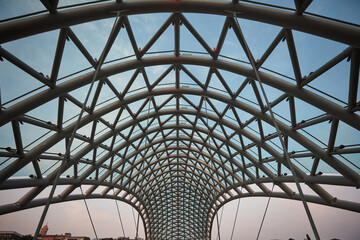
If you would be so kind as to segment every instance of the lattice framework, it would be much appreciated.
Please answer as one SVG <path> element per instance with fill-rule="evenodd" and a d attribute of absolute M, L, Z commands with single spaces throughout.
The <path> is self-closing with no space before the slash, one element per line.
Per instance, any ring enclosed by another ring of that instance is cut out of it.
<path fill-rule="evenodd" d="M 53 199 L 53 203 L 80 199 L 84 197 L 73 192 L 81 185 L 89 185 L 85 193 L 86 198 L 110 198 L 127 202 L 141 214 L 147 239 L 210 239 L 212 224 L 216 213 L 221 206 L 236 198 L 252 196 L 269 196 L 270 190 L 265 183 L 275 183 L 279 191 L 271 193 L 273 197 L 300 200 L 299 194 L 286 183 L 295 181 L 291 175 L 283 175 L 290 170 L 281 148 L 277 142 L 277 135 L 267 106 L 256 79 L 254 70 L 245 63 L 225 58 L 220 55 L 228 31 L 233 31 L 244 48 L 244 42 L 241 32 L 232 15 L 284 26 L 258 61 L 248 59 L 255 62 L 263 83 L 282 92 L 278 98 L 271 102 L 271 109 L 282 103 L 287 103 L 290 119 L 279 115 L 276 121 L 286 142 L 293 141 L 302 146 L 303 151 L 287 150 L 300 181 L 308 186 L 316 195 L 305 195 L 306 201 L 360 212 L 360 204 L 333 196 L 320 185 L 325 184 L 360 187 L 359 169 L 342 163 L 341 157 L 360 152 L 359 146 L 335 146 L 339 123 L 347 124 L 356 131 L 360 130 L 358 94 L 360 29 L 356 27 L 308 16 L 305 20 L 301 15 L 311 1 L 297 1 L 295 14 L 239 2 L 173 1 L 115 2 L 58 11 L 57 1 L 43 0 L 44 5 L 50 13 L 4 23 L 0 27 L 2 43 L 53 29 L 60 29 L 51 75 L 46 77 L 0 46 L 0 56 L 42 83 L 44 89 L 35 94 L 26 96 L 19 102 L 2 106 L 0 114 L 0 126 L 11 123 L 16 149 L 2 147 L 0 156 L 9 163 L 0 172 L 0 189 L 33 188 L 14 204 L 0 206 L 0 212 L 3 214 L 46 204 L 46 199 L 34 199 L 53 183 L 59 168 L 59 163 L 45 174 L 41 167 L 42 161 L 60 162 L 65 157 L 63 152 L 56 155 L 47 151 L 61 141 L 66 145 L 77 120 L 64 121 L 64 107 L 68 101 L 81 108 L 83 103 L 70 92 L 89 85 L 95 72 L 91 71 L 60 81 L 58 76 L 64 50 L 68 40 L 73 42 L 95 70 L 99 63 L 88 51 L 72 29 L 72 25 L 101 18 L 120 16 L 114 27 L 114 32 L 108 37 L 108 47 L 103 52 L 105 58 L 119 33 L 125 31 L 130 40 L 134 53 L 134 58 L 107 64 L 101 68 L 90 103 L 85 109 L 86 114 L 80 121 L 79 128 L 89 128 L 88 135 L 75 134 L 76 140 L 66 166 L 66 173 L 73 172 L 69 178 L 61 177 L 58 183 L 68 187 Z M 295 29 L 348 44 L 347 48 L 308 76 L 303 77 L 297 55 L 293 33 Z M 348 101 L 345 107 L 308 89 L 307 85 L 347 57 L 350 62 Z M 212 49 L 186 17 L 183 12 L 196 12 L 227 15 L 216 48 Z M 171 12 L 169 16 L 143 48 L 138 47 L 128 16 L 145 12 Z M 286 41 L 295 77 L 292 83 L 277 75 L 265 71 L 261 66 L 282 40 Z M 206 51 L 206 56 L 190 55 L 180 49 L 180 28 L 186 28 Z M 53 123 L 32 117 L 28 112 L 53 100 L 58 100 L 57 122 Z M 164 32 L 173 25 L 174 49 L 169 53 L 151 56 L 149 51 Z M 30 147 L 23 146 L 22 124 L 28 124 L 48 130 L 49 134 Z M 328 141 L 324 146 L 307 136 L 306 129 L 327 121 L 331 124 Z M 296 104 L 299 99 L 326 113 L 314 118 L 298 122 Z M 120 93 L 110 76 L 134 70 Z M 238 89 L 233 89 L 223 73 L 229 72 L 247 77 Z M 14 179 L 10 178 L 31 163 L 34 172 L 31 179 Z M 320 160 L 326 163 L 339 174 L 322 176 L 317 173 Z M 152 81 L 148 78 L 148 67 L 159 65 L 169 66 Z M 207 67 L 208 73 L 206 79 L 200 79 L 190 70 L 192 65 Z M 240 96 L 249 83 L 257 102 L 245 100 Z M 105 86 L 110 89 L 114 98 L 107 102 L 100 102 L 100 96 Z M 313 158 L 311 166 L 301 168 L 298 158 Z M 140 75 L 144 80 L 144 86 L 137 90 L 130 90 Z M 220 81 L 222 90 L 212 87 L 214 77 Z M 192 80 L 192 84 L 183 84 L 180 77 L 185 75 Z M 169 75 L 174 81 L 170 84 L 161 84 Z M 105 187 L 100 194 L 94 192 L 99 186 Z M 242 111 L 251 114 L 250 118 L 243 117 Z M 110 122 L 106 116 L 110 113 L 114 116 Z M 309 25 L 317 23 L 321 28 Z M 264 15 L 255 14 L 255 10 Z"/>

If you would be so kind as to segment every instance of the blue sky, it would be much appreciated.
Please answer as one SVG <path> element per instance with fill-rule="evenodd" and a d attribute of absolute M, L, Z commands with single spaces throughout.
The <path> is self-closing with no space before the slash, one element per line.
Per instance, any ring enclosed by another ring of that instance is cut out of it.
<path fill-rule="evenodd" d="M 275 238 L 286 239 L 290 237 L 301 239 L 311 230 L 300 202 L 288 202 L 272 198 L 263 233 L 265 239 Z M 59 30 L 55 30 L 3 44 L 2 47 L 44 75 L 50 75 Z M 344 50 L 348 46 L 329 40 L 295 31 L 294 37 L 302 75 L 307 75 Z M 355 239 L 360 233 L 355 223 L 359 222 L 360 218 L 357 214 L 316 205 L 310 205 L 323 238 L 338 237 L 342 239 Z M 91 235 L 91 224 L 86 224 L 87 218 L 85 210 L 80 211 L 82 202 L 67 203 L 80 212 L 63 212 L 65 204 L 60 204 L 51 208 L 47 219 L 52 233 L 71 232 L 76 235 Z M 40 86 L 40 83 L 8 62 L 0 62 L 1 103 L 5 103 Z M 345 60 L 310 84 L 313 88 L 317 88 L 342 101 L 331 100 L 342 106 L 346 106 L 340 101 L 347 102 L 347 95 L 350 64 Z M 98 59 L 112 27 L 114 19 L 107 19 L 73 26 L 72 29 L 94 58 Z M 281 28 L 262 23 L 238 19 L 255 59 L 259 59 Z M 315 0 L 308 9 L 311 12 L 359 24 L 360 2 L 355 0 L 335 1 Z M 237 233 L 242 239 L 251 238 L 257 230 L 257 225 L 247 225 L 246 218 L 259 224 L 267 198 L 241 200 L 241 212 Z M 161 24 L 165 21 L 170 14 L 146 14 L 128 17 L 139 48 L 143 47 Z M 212 49 L 216 46 L 225 17 L 189 13 L 184 15 L 198 31 Z M 108 232 L 113 236 L 122 235 L 119 226 L 113 221 L 115 206 L 110 200 L 90 200 L 90 207 L 94 212 L 95 224 L 105 237 Z M 91 66 L 71 41 L 66 44 L 59 74 L 62 77 Z M 44 9 L 40 1 L 0 0 L 0 20 Z M 26 221 L 17 225 L 15 230 L 21 233 L 33 233 L 36 223 L 29 219 L 40 214 L 42 207 L 10 215 L 0 216 L 0 226 L 10 228 L 16 222 Z M 294 77 L 286 44 L 282 41 L 262 66 L 288 76 Z M 111 60 L 134 54 L 126 33 L 122 28 L 106 60 Z M 229 30 L 221 54 L 225 56 L 247 61 L 246 57 L 233 32 Z M 340 123 L 339 130 L 335 145 L 360 144 L 360 133 L 352 128 Z M 28 113 L 28 115 L 56 123 L 57 101 L 55 100 Z M 150 52 L 169 50 L 174 48 L 173 28 L 171 25 L 152 47 Z M 180 42 L 181 50 L 196 51 L 204 51 L 201 45 L 193 41 L 194 37 L 182 25 Z M 324 113 L 301 101 L 296 99 L 298 121 L 309 119 Z M 22 128 L 24 147 L 47 131 L 25 124 Z M 236 200 L 225 206 L 222 228 L 223 236 L 229 235 L 228 229 L 232 222 Z M 12 137 L 11 123 L 0 128 L 0 146 L 16 148 Z M 320 141 L 327 143 L 330 124 L 326 123 L 308 129 Z M 119 91 L 124 88 L 124 84 L 134 71 L 129 71 L 109 77 Z M 220 71 L 232 87 L 239 86 L 245 78 L 225 71 Z M 185 66 L 204 83 L 209 68 L 196 66 Z M 154 81 L 168 66 L 147 67 L 150 82 Z M 347 196 L 355 200 L 360 198 L 359 191 L 353 191 L 331 188 L 331 193 Z M 16 201 L 19 195 L 16 191 L 0 192 L 2 203 Z M 130 207 L 122 204 L 127 220 L 129 232 L 134 232 L 133 222 Z M 79 112 L 79 108 L 67 103 L 64 119 L 69 119 Z M 281 92 L 266 85 L 265 89 L 270 102 L 280 96 Z M 78 227 L 71 224 L 64 225 L 57 221 L 61 215 L 62 223 L 81 216 L 84 220 Z M 256 101 L 250 86 L 247 86 L 240 96 L 251 101 Z M 88 85 L 70 93 L 82 101 L 85 97 Z M 279 115 L 289 118 L 288 108 L 281 104 L 273 109 Z M 130 90 L 138 93 L 138 88 L 144 87 L 144 81 L 140 76 Z M 19 176 L 27 176 L 34 172 L 30 164 L 16 174 Z M 210 85 L 215 92 L 224 88 L 215 77 Z M 326 173 L 335 172 L 322 161 L 318 169 Z M 52 147 L 49 152 L 64 152 L 64 145 L 60 143 Z M 99 101 L 110 99 L 111 92 L 105 88 Z M 182 72 L 182 85 L 188 85 L 194 82 Z M 279 5 L 293 8 L 293 1 L 275 1 Z M 80 134 L 88 134 L 92 126 L 88 125 L 78 130 Z M 174 74 L 170 74 L 162 83 L 173 84 Z M 346 155 L 349 160 L 358 162 L 359 154 Z M 290 147 L 295 150 L 304 149 L 298 144 L 290 141 Z M 52 163 L 44 162 L 41 166 L 42 170 L 48 168 Z M 284 231 L 284 225 L 298 226 L 288 231 Z M 112 119 L 117 112 L 112 112 L 103 118 Z M 60 0 L 60 5 L 66 5 L 74 2 Z M 273 132 L 274 128 L 267 126 L 264 132 Z M 315 138 L 303 133 L 313 141 L 322 146 Z M 8 107 L 17 103 L 18 100 L 4 105 Z M 141 103 L 133 103 L 132 108 L 139 107 Z M 159 96 L 157 101 L 164 101 L 166 97 Z M 247 113 L 242 113 L 245 120 L 250 117 Z M 246 233 L 241 229 L 247 229 L 250 235 L 240 235 Z M 192 102 L 198 101 L 197 97 L 191 97 Z M 257 130 L 256 123 L 249 126 Z M 311 159 L 301 159 L 310 164 Z M 113 222 L 104 226 L 101 222 Z M 8 163 L 4 163 L 0 168 L 4 168 Z M 74 148 L 79 143 L 74 141 Z M 100 208 L 107 209 L 103 213 Z M 27 149 L 35 146 L 36 142 Z M 357 97 L 360 99 L 360 90 Z M 344 228 L 335 228 L 340 225 Z M 71 79 L 66 77 L 63 81 Z"/>

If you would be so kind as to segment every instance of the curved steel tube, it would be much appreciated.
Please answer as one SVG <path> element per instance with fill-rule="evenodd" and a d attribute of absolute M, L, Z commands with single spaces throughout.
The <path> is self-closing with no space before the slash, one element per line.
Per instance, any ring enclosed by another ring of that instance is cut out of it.
<path fill-rule="evenodd" d="M 135 53 L 133 60 L 124 60 L 101 68 L 97 79 L 99 83 L 95 91 L 93 103 L 86 110 L 88 115 L 82 118 L 78 127 L 91 128 L 91 136 L 77 134 L 76 138 L 83 144 L 71 155 L 63 173 L 74 169 L 74 178 L 61 178 L 58 184 L 68 186 L 51 203 L 56 203 L 82 199 L 83 196 L 72 193 L 80 185 L 91 185 L 85 194 L 86 198 L 105 198 L 123 201 L 135 207 L 142 219 L 147 239 L 179 238 L 204 239 L 210 238 L 214 217 L 223 205 L 235 199 L 245 197 L 269 196 L 270 191 L 264 183 L 272 183 L 278 185 L 282 192 L 272 193 L 272 197 L 300 200 L 299 196 L 286 183 L 295 181 L 293 177 L 282 175 L 281 166 L 289 167 L 282 153 L 272 141 L 274 134 L 264 136 L 262 123 L 274 128 L 274 122 L 268 113 L 269 107 L 264 105 L 257 89 L 254 69 L 243 64 L 217 59 L 229 27 L 233 27 L 238 38 L 240 29 L 235 29 L 233 16 L 284 27 L 254 67 L 259 68 L 259 75 L 263 83 L 284 93 L 271 104 L 277 104 L 288 98 L 290 107 L 291 121 L 276 120 L 282 135 L 305 149 L 305 153 L 288 153 L 295 162 L 297 157 L 314 157 L 313 166 L 309 174 L 299 166 L 293 165 L 301 183 L 308 185 L 317 195 L 305 195 L 305 201 L 360 212 L 360 203 L 338 199 L 327 192 L 320 184 L 360 187 L 360 175 L 340 159 L 341 154 L 360 153 L 360 148 L 342 150 L 334 147 L 339 121 L 360 132 L 360 116 L 353 113 L 358 110 L 357 95 L 360 55 L 360 29 L 355 26 L 315 17 L 287 11 L 235 1 L 231 2 L 190 0 L 186 1 L 147 1 L 111 2 L 64 10 L 48 9 L 50 13 L 0 24 L 0 44 L 61 28 L 50 81 L 0 46 L 0 55 L 50 88 L 44 90 L 6 108 L 0 110 L 0 127 L 11 123 L 16 145 L 16 150 L 0 151 L 0 157 L 8 157 L 14 160 L 0 171 L 0 190 L 11 189 L 32 188 L 17 203 L 0 206 L 0 214 L 7 213 L 44 205 L 47 199 L 35 199 L 45 188 L 52 185 L 58 169 L 54 168 L 47 176 L 43 176 L 36 159 L 59 161 L 63 156 L 55 156 L 46 152 L 60 142 L 67 139 L 75 127 L 75 121 L 63 127 L 63 112 L 58 110 L 58 125 L 48 124 L 27 116 L 29 112 L 55 99 L 59 99 L 59 109 L 64 108 L 64 101 L 68 99 L 80 107 L 82 103 L 68 93 L 90 84 L 96 71 L 86 73 L 60 83 L 56 81 L 67 35 L 95 69 L 97 64 L 69 26 L 121 15 L 121 24 L 126 30 Z M 344 43 L 350 46 L 307 78 L 302 80 L 291 29 Z M 306 85 L 345 58 L 351 59 L 348 103 L 346 108 L 307 89 Z M 227 16 L 218 43 L 219 49 L 212 50 L 183 14 L 188 12 Z M 172 13 L 142 50 L 138 48 L 127 16 L 163 12 Z M 293 83 L 263 71 L 260 67 L 282 38 L 286 39 L 295 76 L 297 82 Z M 26 149 L 22 146 L 20 125 L 23 121 L 53 132 L 40 144 L 31 149 Z M 174 55 L 150 57 L 144 55 L 172 22 L 174 26 Z M 237 93 L 250 82 L 259 105 L 251 105 L 236 95 L 218 70 L 246 77 Z M 181 55 L 179 25 L 183 23 L 208 53 L 208 57 Z M 131 92 L 119 93 L 108 77 L 135 70 L 129 82 L 142 75 L 146 83 L 144 88 Z M 328 148 L 323 148 L 302 133 L 301 128 L 332 120 Z M 296 125 L 295 99 L 301 100 L 327 114 L 301 125 Z M 145 68 L 161 65 L 170 65 L 153 84 L 149 84 Z M 13 175 L 29 164 L 33 164 L 38 179 L 11 179 Z M 316 176 L 316 169 L 320 159 L 332 167 L 341 176 Z M 184 65 L 202 66 L 210 69 L 204 85 Z M 117 100 L 96 106 L 103 84 L 107 84 Z M 155 88 L 173 69 L 175 73 L 175 87 Z M 216 74 L 226 91 L 222 92 L 208 85 L 212 76 Z M 195 82 L 195 87 L 185 87 L 180 84 L 180 70 Z M 253 117 L 248 121 L 243 123 L 235 113 L 238 109 Z M 105 115 L 119 110 L 116 121 L 112 124 L 103 119 Z M 140 109 L 131 114 L 130 104 L 141 104 Z M 130 118 L 119 121 L 122 111 L 129 111 Z M 190 99 L 199 95 L 201 99 L 199 105 L 192 103 Z M 156 102 L 157 97 L 168 97 L 159 107 Z M 107 127 L 96 134 L 98 121 Z M 253 131 L 250 125 L 257 121 L 259 132 Z M 105 187 L 101 194 L 93 193 L 100 185 Z M 225 115 L 227 111 L 234 111 L 234 120 Z M 108 194 L 113 187 L 118 189 L 117 195 Z M 78 171 L 78 162 L 84 165 L 85 171 Z M 256 184 L 261 191 L 254 191 L 250 184 Z M 224 105 L 226 110 L 217 109 L 217 103 Z M 94 156 L 92 161 L 86 159 L 92 151 Z M 277 173 L 271 164 L 278 164 Z M 110 36 L 108 41 L 112 43 L 116 39 Z M 121 190 L 126 192 L 122 197 L 118 196 Z M 244 138 L 251 144 L 244 145 Z M 95 174 L 95 181 L 89 178 Z M 98 148 L 103 152 L 97 155 Z"/>
<path fill-rule="evenodd" d="M 263 22 L 296 30 L 327 38 L 353 46 L 360 47 L 360 30 L 355 27 L 340 23 L 308 16 L 298 15 L 292 12 L 244 3 L 232 4 L 231 2 L 217 1 L 202 1 L 198 0 L 166 2 L 162 1 L 143 1 L 115 3 L 107 3 L 73 9 L 65 10 L 53 15 L 47 14 L 32 17 L 6 23 L 0 24 L 0 43 L 4 43 L 36 34 L 82 23 L 108 18 L 115 17 L 117 12 L 127 16 L 131 15 L 161 12 L 181 12 L 204 13 L 228 16 L 232 17 L 235 11 L 237 17 Z"/>

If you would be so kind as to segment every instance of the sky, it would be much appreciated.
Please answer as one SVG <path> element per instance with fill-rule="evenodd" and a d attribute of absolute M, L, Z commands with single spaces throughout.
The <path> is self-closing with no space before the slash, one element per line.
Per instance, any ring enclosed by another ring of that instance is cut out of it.
<path fill-rule="evenodd" d="M 303 240 L 307 234 L 314 240 L 312 230 L 301 202 L 281 199 L 271 198 L 269 206 L 259 239 L 287 239 L 291 238 Z M 360 214 L 348 211 L 310 203 L 309 206 L 321 239 L 327 239 L 338 238 L 344 240 L 356 240 L 360 234 L 359 226 Z M 83 201 L 74 201 L 51 205 L 45 221 L 49 227 L 48 234 L 59 234 L 69 232 L 76 236 L 86 236 L 95 237 Z M 265 206 L 268 199 L 263 197 L 241 198 L 233 239 L 255 239 L 258 233 L 261 220 L 264 214 Z M 102 199 L 92 199 L 87 201 L 98 237 L 115 237 L 123 235 L 114 200 Z M 22 234 L 33 234 L 44 207 L 39 207 L 0 216 L 0 230 L 14 230 Z M 221 233 L 221 239 L 230 239 L 235 217 L 238 200 L 234 200 L 219 210 L 219 217 Z M 119 206 L 126 236 L 135 237 L 136 232 L 131 207 L 125 203 L 119 202 Z M 336 187 L 328 187 L 335 192 L 339 192 L 344 198 L 348 198 L 354 201 L 360 199 L 360 194 L 352 189 L 346 188 L 336 189 Z M 0 203 L 15 198 L 8 189 L 6 194 L 2 193 Z M 217 226 L 213 225 L 213 240 L 217 233 Z M 143 228 L 140 224 L 139 236 L 143 236 Z"/>
<path fill-rule="evenodd" d="M 306 234 L 313 235 L 301 202 L 283 200 L 273 198 L 270 202 L 260 239 L 304 239 Z M 58 36 L 58 29 L 26 38 L 3 44 L 2 47 L 46 75 L 50 74 Z M 322 238 L 357 239 L 360 234 L 359 224 L 360 214 L 313 204 L 308 204 Z M 74 201 L 51 206 L 45 222 L 49 224 L 49 234 L 69 233 L 94 237 L 83 201 Z M 300 32 L 293 32 L 300 64 L 303 75 L 308 74 L 345 49 L 346 45 Z M 0 62 L 0 81 L 1 101 L 7 108 L 21 100 L 9 101 L 41 85 L 37 80 L 33 79 L 8 62 Z M 255 239 L 268 198 L 246 198 L 241 200 L 234 239 Z M 122 235 L 114 200 L 87 200 L 99 237 L 113 237 Z M 347 101 L 349 65 L 345 60 L 310 84 L 341 101 L 333 100 L 340 105 Z M 73 30 L 93 56 L 99 58 L 112 26 L 114 19 L 107 19 L 73 26 Z M 315 0 L 308 9 L 311 12 L 355 23 L 360 25 L 360 2 L 355 0 L 337 1 Z M 248 20 L 238 19 L 255 59 L 260 58 L 263 53 L 281 28 Z M 14 230 L 23 234 L 34 234 L 43 207 L 0 216 L 0 230 Z M 211 47 L 215 47 L 225 18 L 221 16 L 211 16 L 204 14 L 189 14 L 184 14 Z M 146 14 L 129 17 L 139 48 L 143 47 L 169 14 Z M 0 20 L 44 9 L 40 1 L 0 0 Z M 71 42 L 67 42 L 64 52 L 64 58 L 72 61 L 62 61 L 59 78 L 90 66 L 86 60 Z M 289 76 L 293 76 L 286 44 L 281 43 L 262 66 Z M 134 54 L 127 35 L 121 30 L 106 60 L 110 60 Z M 233 32 L 229 30 L 221 54 L 230 57 L 246 61 L 246 57 Z M 229 239 L 235 215 L 237 199 L 224 206 L 221 228 L 222 239 Z M 360 144 L 360 133 L 341 123 L 335 145 Z M 57 102 L 54 100 L 39 108 L 33 110 L 28 114 L 47 121 L 56 122 Z M 124 223 L 126 235 L 135 237 L 135 230 L 131 207 L 121 202 L 119 204 Z M 173 50 L 173 30 L 171 25 L 149 51 Z M 29 126 L 22 127 L 24 145 L 30 149 L 36 145 L 35 139 L 43 134 L 44 130 Z M 181 27 L 181 49 L 191 51 L 203 51 L 202 45 L 193 42 L 194 38 L 185 27 Z M 314 137 L 302 133 L 321 146 L 321 142 L 327 143 L 330 124 L 323 124 L 309 130 Z M 322 112 L 297 99 L 297 119 L 308 119 L 323 113 Z M 360 192 L 352 188 L 327 187 L 333 195 L 356 201 L 360 199 Z M 0 128 L 0 147 L 16 147 L 12 137 L 11 123 Z M 0 192 L 0 204 L 16 202 L 27 189 L 20 190 L 8 190 Z M 125 79 L 129 79 L 134 71 L 129 71 L 109 77 L 120 91 L 125 87 L 121 82 Z M 244 78 L 228 72 L 220 71 L 233 86 L 240 86 Z M 150 79 L 154 79 L 165 70 L 168 66 L 156 66 L 147 68 Z M 199 79 L 206 79 L 207 69 L 203 67 L 187 66 Z M 64 119 L 69 119 L 80 110 L 67 103 Z M 27 176 L 33 173 L 32 165 L 27 165 L 13 177 Z M 276 99 L 282 92 L 265 86 L 270 101 Z M 71 92 L 81 100 L 85 98 L 87 87 Z M 254 94 L 247 87 L 241 96 L 255 102 Z M 321 161 L 319 169 L 325 173 L 333 174 L 334 170 Z M 278 114 L 288 118 L 288 112 L 280 105 L 273 109 Z M 138 79 L 130 90 L 136 91 L 145 85 L 143 79 Z M 48 151 L 56 153 L 64 151 L 64 146 L 58 143 Z M 359 153 L 346 156 L 359 166 Z M 276 1 L 280 6 L 293 7 L 293 1 Z M 214 91 L 222 87 L 218 80 L 210 83 Z M 109 90 L 104 90 L 99 100 L 108 100 Z M 182 74 L 182 85 L 194 83 Z M 53 162 L 41 162 L 41 170 L 47 169 Z M 90 125 L 78 130 L 80 134 L 88 134 Z M 295 150 L 302 148 L 296 142 L 289 142 L 290 146 Z M 172 84 L 172 77 L 167 77 L 162 83 Z M 59 0 L 61 5 L 67 5 L 74 1 Z M 264 126 L 265 132 L 272 132 L 273 128 Z M 1 171 L 8 163 L 0 164 Z M 141 104 L 136 102 L 132 107 L 136 108 Z M 213 227 L 213 236 L 216 236 L 216 227 Z M 141 225 L 140 236 L 143 236 L 143 229 Z M 112 119 L 113 113 L 105 117 Z M 192 101 L 196 102 L 196 97 L 192 97 Z M 46 190 L 41 196 L 46 197 Z M 160 102 L 166 98 L 159 97 Z M 312 160 L 303 158 L 304 162 Z M 306 192 L 312 193 L 304 186 Z M 244 118 L 250 117 L 244 113 Z"/>

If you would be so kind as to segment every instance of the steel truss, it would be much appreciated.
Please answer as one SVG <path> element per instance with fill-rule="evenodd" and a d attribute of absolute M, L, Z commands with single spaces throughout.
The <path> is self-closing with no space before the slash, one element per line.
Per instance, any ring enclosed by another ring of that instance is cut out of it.
<path fill-rule="evenodd" d="M 268 108 L 287 102 L 290 119 L 278 118 L 276 122 L 287 144 L 291 140 L 302 147 L 304 151 L 285 150 L 289 155 L 300 182 L 307 185 L 316 195 L 305 194 L 305 201 L 360 212 L 360 203 L 333 196 L 321 185 L 360 187 L 359 171 L 341 161 L 344 156 L 360 153 L 359 146 L 336 147 L 335 143 L 339 124 L 345 124 L 356 131 L 360 130 L 359 106 L 357 97 L 359 66 L 360 27 L 309 16 L 302 15 L 310 1 L 295 1 L 297 8 L 294 12 L 246 3 L 214 1 L 120 1 L 81 6 L 72 9 L 58 10 L 56 0 L 43 0 L 43 4 L 51 14 L 41 14 L 0 24 L 0 44 L 52 30 L 59 29 L 59 36 L 51 74 L 48 79 L 1 46 L 0 56 L 44 84 L 42 91 L 24 97 L 22 101 L 9 105 L 3 105 L 0 114 L 0 126 L 11 125 L 16 146 L 15 150 L 4 147 L 0 150 L 0 157 L 10 163 L 0 170 L 0 190 L 11 189 L 32 188 L 15 204 L 11 203 L 0 206 L 0 215 L 44 205 L 47 199 L 34 199 L 48 187 L 52 185 L 59 169 L 58 164 L 45 175 L 41 168 L 42 161 L 60 162 L 66 153 L 52 154 L 47 151 L 62 141 L 66 144 L 74 128 L 91 128 L 88 135 L 75 134 L 75 140 L 81 143 L 71 154 L 63 172 L 73 172 L 68 178 L 61 177 L 58 184 L 67 186 L 63 192 L 53 198 L 52 204 L 85 198 L 73 192 L 81 185 L 87 185 L 86 198 L 107 198 L 123 201 L 131 205 L 141 214 L 147 239 L 210 239 L 213 220 L 219 208 L 232 200 L 244 197 L 269 196 L 270 190 L 266 184 L 273 183 L 279 188 L 271 197 L 300 200 L 299 194 L 286 184 L 295 182 L 292 175 L 283 174 L 291 168 L 285 160 L 284 153 L 274 142 L 277 136 Z M 79 124 L 64 121 L 64 110 L 66 100 L 81 108 L 82 102 L 72 95 L 73 91 L 90 84 L 96 71 L 89 71 L 78 76 L 60 82 L 58 75 L 67 38 L 73 42 L 95 70 L 97 63 L 70 27 L 74 25 L 120 15 L 115 32 L 108 40 L 111 46 L 120 31 L 126 31 L 135 53 L 132 60 L 125 59 L 102 67 L 96 80 L 96 89 L 91 102 L 85 109 L 86 115 L 81 118 Z M 228 31 L 234 31 L 241 45 L 240 30 L 233 17 L 234 12 L 237 17 L 282 26 L 281 30 L 256 64 L 262 83 L 284 93 L 267 106 L 258 88 L 254 69 L 247 64 L 230 60 L 220 55 Z M 340 42 L 350 46 L 306 77 L 302 77 L 293 34 L 293 30 L 300 31 Z M 309 89 L 307 85 L 347 57 L 350 62 L 348 101 L 346 107 Z M 128 16 L 146 13 L 170 12 L 170 16 L 141 50 L 137 44 Z M 226 16 L 217 46 L 213 50 L 183 14 L 188 12 L 213 14 Z M 291 83 L 277 74 L 270 73 L 261 67 L 282 39 L 286 41 L 295 77 Z M 171 55 L 149 56 L 149 50 L 170 25 L 174 25 L 174 48 Z M 205 49 L 206 56 L 184 54 L 180 46 L 180 28 L 185 27 Z M 48 130 L 50 134 L 44 137 L 32 148 L 23 146 L 21 125 L 25 123 Z M 58 100 L 57 123 L 51 123 L 32 117 L 27 113 L 53 100 Z M 301 100 L 326 113 L 308 121 L 297 122 L 295 100 Z M 323 146 L 307 135 L 305 130 L 327 121 L 331 122 L 328 143 Z M 122 92 L 118 91 L 109 77 L 135 69 Z M 247 77 L 238 89 L 233 89 L 222 75 L 223 71 Z M 147 75 L 147 66 L 170 65 L 151 85 Z M 206 66 L 208 75 L 205 81 L 199 80 L 186 66 Z M 254 105 L 239 97 L 247 84 L 251 85 L 257 101 Z M 31 163 L 34 173 L 31 179 L 16 179 L 11 177 Z M 105 84 L 116 97 L 108 103 L 100 103 L 99 97 Z M 320 161 L 326 163 L 336 171 L 337 175 L 322 175 L 317 172 Z M 145 79 L 144 87 L 136 92 L 129 91 L 136 78 L 140 75 Z M 311 170 L 305 171 L 297 159 L 312 158 Z M 221 92 L 211 87 L 211 79 L 215 77 L 219 79 L 225 90 Z M 161 81 L 174 72 L 174 84 L 162 86 Z M 180 72 L 194 81 L 192 86 L 183 86 Z M 111 123 L 103 117 L 110 113 L 116 113 Z M 265 135 L 263 129 L 265 125 L 272 127 L 272 133 Z M 247 119 L 240 115 L 240 110 L 253 116 Z M 200 98 L 196 104 L 191 100 L 194 95 Z M 255 123 L 259 130 L 254 132 L 250 126 Z M 100 187 L 105 188 L 100 194 L 94 192 Z M 139 105 L 138 109 L 130 108 L 135 103 Z M 164 97 L 166 101 L 160 101 L 158 97 Z M 130 117 L 123 118 L 126 111 Z M 79 164 L 84 166 L 82 171 Z M 110 142 L 110 146 L 103 143 Z"/>

